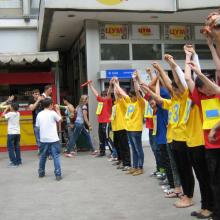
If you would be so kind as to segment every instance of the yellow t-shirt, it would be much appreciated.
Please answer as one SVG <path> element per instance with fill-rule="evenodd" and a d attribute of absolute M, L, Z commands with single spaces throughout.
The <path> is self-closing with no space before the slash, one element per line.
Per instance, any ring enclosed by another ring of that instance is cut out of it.
<path fill-rule="evenodd" d="M 127 110 L 126 105 L 126 101 L 122 98 L 120 98 L 115 101 L 115 115 L 112 121 L 112 130 L 115 131 L 123 130 L 125 129 L 126 131 L 126 125 L 125 114 Z"/>
<path fill-rule="evenodd" d="M 172 104 L 173 104 L 171 100 L 172 99 L 163 99 L 162 107 L 167 110 L 168 110 L 168 119 L 167 132 L 167 136 L 166 134 L 167 139 L 167 143 L 171 143 L 173 141 L 172 134 L 172 126 L 171 122 L 172 112 Z"/>
<path fill-rule="evenodd" d="M 116 105 L 115 103 L 112 107 L 112 111 L 111 116 L 110 118 L 111 122 L 112 131 L 115 131 L 116 127 L 116 123 L 115 125 L 116 119 L 115 121 L 116 113 Z"/>
<path fill-rule="evenodd" d="M 167 135 L 167 140 L 169 144 L 171 140 L 171 139 L 177 141 L 185 141 L 188 139 L 187 138 L 186 124 L 181 122 L 184 121 L 185 115 L 186 102 L 188 97 L 189 91 L 187 90 L 185 90 L 183 94 L 180 97 L 174 96 L 173 95 L 169 102 L 165 100 L 167 99 L 163 99 L 163 107 L 168 110 L 169 110 L 169 121 Z"/>
<path fill-rule="evenodd" d="M 127 131 L 142 131 L 143 127 L 143 122 L 145 107 L 145 102 L 143 98 L 137 98 L 137 101 L 133 103 L 128 95 L 125 99 L 127 104 L 127 110 L 125 116 L 126 123 L 127 127 Z"/>
<path fill-rule="evenodd" d="M 186 142 L 188 147 L 194 147 L 204 145 L 204 136 L 202 126 L 203 126 L 201 113 L 199 108 L 198 106 L 194 104 L 191 108 L 189 116 L 189 118 L 186 124 L 187 134 L 187 140 Z"/>

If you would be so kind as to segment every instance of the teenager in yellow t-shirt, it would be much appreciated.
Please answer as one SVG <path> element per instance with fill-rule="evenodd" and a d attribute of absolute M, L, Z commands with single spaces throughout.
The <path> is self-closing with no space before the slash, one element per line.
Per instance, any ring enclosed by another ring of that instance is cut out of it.
<path fill-rule="evenodd" d="M 179 199 L 174 205 L 178 208 L 188 207 L 193 205 L 192 200 L 194 189 L 194 178 L 191 165 L 189 159 L 187 149 L 186 141 L 187 137 L 186 130 L 186 125 L 181 123 L 182 119 L 183 120 L 186 103 L 188 96 L 188 92 L 185 87 L 181 83 L 179 79 L 175 69 L 176 65 L 172 56 L 170 55 L 165 55 L 165 60 L 167 61 L 171 68 L 174 80 L 172 82 L 164 71 L 158 71 L 171 95 L 171 101 L 167 102 L 164 100 L 162 101 L 163 107 L 168 109 L 172 114 L 169 120 L 172 130 L 172 140 L 173 138 L 172 147 L 173 153 L 179 174 L 183 192 L 184 196 Z"/>
<path fill-rule="evenodd" d="M 112 109 L 111 121 L 112 125 L 112 129 L 114 132 L 114 145 L 117 151 L 118 156 L 117 169 L 121 169 L 124 171 L 128 170 L 131 166 L 130 148 L 129 147 L 127 134 L 126 127 L 126 121 L 124 115 L 125 117 L 126 111 L 126 103 L 122 96 L 121 96 L 119 92 L 120 88 L 119 82 L 117 78 L 113 78 L 114 91 L 115 99 L 114 105 Z"/>

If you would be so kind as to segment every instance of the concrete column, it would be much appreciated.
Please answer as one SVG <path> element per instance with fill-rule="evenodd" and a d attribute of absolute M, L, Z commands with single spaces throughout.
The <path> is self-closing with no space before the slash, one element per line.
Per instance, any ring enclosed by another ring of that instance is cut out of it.
<path fill-rule="evenodd" d="M 100 51 L 99 38 L 99 34 L 98 21 L 89 20 L 85 22 L 86 34 L 86 41 L 87 71 L 87 77 L 88 79 L 93 81 L 93 85 L 98 91 L 100 87 L 98 79 L 98 73 L 100 66 L 99 61 L 100 63 Z M 88 91 L 89 99 L 89 117 L 92 124 L 93 129 L 91 133 L 95 146 L 98 147 L 98 124 L 96 115 L 96 111 L 97 103 L 96 99 L 89 89 Z"/>

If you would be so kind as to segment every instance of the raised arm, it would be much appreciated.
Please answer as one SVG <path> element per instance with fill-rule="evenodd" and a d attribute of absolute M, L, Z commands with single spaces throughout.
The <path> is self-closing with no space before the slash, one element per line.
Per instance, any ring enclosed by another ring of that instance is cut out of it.
<path fill-rule="evenodd" d="M 142 97 L 140 93 L 140 87 L 138 83 L 137 76 L 140 74 L 137 72 L 135 72 L 132 77 L 134 85 L 134 89 L 137 97 L 141 98 Z"/>
<path fill-rule="evenodd" d="M 89 84 L 88 82 L 88 86 L 96 97 L 98 97 L 99 94 L 97 90 L 93 87 L 92 82 L 90 82 Z"/>
<path fill-rule="evenodd" d="M 149 88 L 146 88 L 147 93 L 148 93 L 154 98 L 152 99 L 156 99 L 154 100 L 159 104 L 163 103 L 163 98 L 159 95 L 154 92 Z"/>
<path fill-rule="evenodd" d="M 107 92 L 107 97 L 110 98 L 111 98 L 111 94 L 113 90 L 113 80 L 112 78 L 109 82 L 109 86 Z"/>
<path fill-rule="evenodd" d="M 168 54 L 165 54 L 164 58 L 170 66 L 170 68 L 171 68 L 174 80 L 178 87 L 183 93 L 185 89 L 180 80 L 176 71 L 176 69 L 178 66 L 174 59 L 172 58 L 174 57 Z"/>
<path fill-rule="evenodd" d="M 191 67 L 189 66 L 189 62 L 191 62 L 192 53 L 187 49 L 186 45 L 185 44 L 184 49 L 186 55 L 185 64 L 185 79 L 188 86 L 190 92 L 193 93 L 194 87 L 195 89 L 195 84 L 191 76 Z"/>
<path fill-rule="evenodd" d="M 127 97 L 127 95 L 125 91 L 120 87 L 118 79 L 115 79 L 114 88 L 115 86 L 116 92 L 117 93 L 123 97 L 125 97 L 123 98 Z"/>
<path fill-rule="evenodd" d="M 192 61 L 188 63 L 191 68 L 197 75 L 202 81 L 206 86 L 206 87 L 212 91 L 212 93 L 216 94 L 220 94 L 220 87 L 213 82 L 204 75 L 198 67 L 195 62 Z"/>
<path fill-rule="evenodd" d="M 164 83 L 166 88 L 167 88 L 169 92 L 172 92 L 172 86 L 171 81 L 169 77 L 162 67 L 159 65 L 160 64 L 155 62 L 152 64 L 154 68 L 158 71 L 158 73 L 161 77 Z"/>

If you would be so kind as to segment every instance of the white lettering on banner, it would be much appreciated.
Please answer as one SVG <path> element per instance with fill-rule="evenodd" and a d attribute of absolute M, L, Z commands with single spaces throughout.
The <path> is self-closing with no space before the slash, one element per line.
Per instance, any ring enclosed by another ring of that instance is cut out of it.
<path fill-rule="evenodd" d="M 160 26 L 158 25 L 148 25 L 144 24 L 142 25 L 138 25 L 134 24 L 133 26 L 132 24 L 132 39 L 155 39 L 159 40 L 160 38 Z"/>

